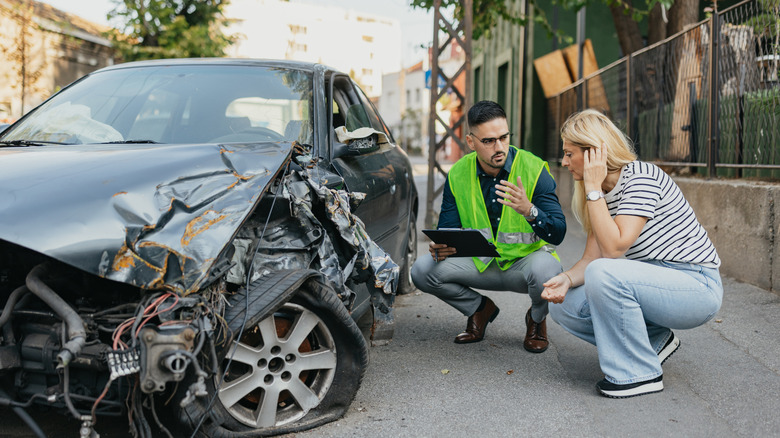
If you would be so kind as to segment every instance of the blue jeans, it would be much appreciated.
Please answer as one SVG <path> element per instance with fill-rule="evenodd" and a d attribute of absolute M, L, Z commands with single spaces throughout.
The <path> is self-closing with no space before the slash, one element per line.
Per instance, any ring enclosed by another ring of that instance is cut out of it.
<path fill-rule="evenodd" d="M 659 261 L 638 261 L 622 259 L 596 259 L 586 267 L 584 285 L 569 290 L 562 304 L 550 304 L 549 311 L 554 320 L 572 334 L 597 346 L 599 362 L 607 380 L 618 385 L 645 381 L 662 375 L 661 364 L 657 355 L 671 336 L 671 329 L 689 329 L 703 324 L 712 318 L 721 307 L 723 290 L 719 270 L 698 265 L 671 263 Z"/>
<path fill-rule="evenodd" d="M 422 291 L 435 295 L 467 316 L 475 313 L 483 296 L 473 289 L 501 290 L 528 293 L 532 302 L 531 316 L 534 321 L 541 322 L 548 315 L 548 302 L 540 297 L 544 288 L 541 284 L 563 271 L 560 262 L 548 252 L 540 250 L 518 260 L 507 271 L 502 271 L 494 260 L 482 274 L 478 271 L 471 257 L 450 257 L 438 263 L 434 261 L 430 254 L 421 255 L 414 264 L 411 271 L 412 280 L 416 287 Z"/>

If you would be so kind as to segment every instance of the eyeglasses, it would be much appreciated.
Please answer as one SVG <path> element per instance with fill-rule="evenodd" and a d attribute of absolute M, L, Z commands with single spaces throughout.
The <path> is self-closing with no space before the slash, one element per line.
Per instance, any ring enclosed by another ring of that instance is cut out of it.
<path fill-rule="evenodd" d="M 481 139 L 472 133 L 468 133 L 478 140 L 485 146 L 494 146 L 497 140 L 504 144 L 508 144 L 512 136 L 509 132 L 497 138 L 483 138 Z"/>

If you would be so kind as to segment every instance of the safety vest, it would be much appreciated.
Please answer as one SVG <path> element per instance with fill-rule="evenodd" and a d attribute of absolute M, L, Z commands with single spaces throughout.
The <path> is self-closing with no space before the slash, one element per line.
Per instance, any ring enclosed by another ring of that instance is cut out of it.
<path fill-rule="evenodd" d="M 531 226 L 524 217 L 509 206 L 503 205 L 497 233 L 494 237 L 477 172 L 477 154 L 473 152 L 466 155 L 452 166 L 448 176 L 450 188 L 454 196 L 460 218 L 462 228 L 479 230 L 485 237 L 495 245 L 501 257 L 496 261 L 502 270 L 506 270 L 519 258 L 528 255 L 549 244 L 535 234 Z M 510 174 L 507 180 L 516 184 L 517 177 L 520 177 L 527 196 L 531 200 L 539 177 L 542 171 L 550 168 L 546 162 L 529 152 L 510 146 L 516 150 Z M 473 257 L 473 261 L 480 272 L 484 272 L 493 260 L 493 257 Z M 558 258 L 553 250 L 552 255 Z"/>

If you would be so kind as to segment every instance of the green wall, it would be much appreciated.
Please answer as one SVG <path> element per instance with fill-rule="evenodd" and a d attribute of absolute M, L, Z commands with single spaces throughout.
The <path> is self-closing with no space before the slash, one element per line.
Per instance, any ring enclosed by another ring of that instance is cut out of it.
<path fill-rule="evenodd" d="M 494 100 L 503 106 L 507 114 L 510 130 L 513 134 L 512 143 L 522 148 L 522 120 L 523 96 L 522 81 L 524 65 L 525 37 L 525 28 L 502 22 L 496 28 L 492 30 L 490 38 L 483 38 L 473 43 L 472 57 L 473 101 L 486 100 Z M 521 13 L 524 0 L 507 0 L 513 10 Z"/>
<path fill-rule="evenodd" d="M 536 4 L 544 10 L 549 22 L 572 39 L 572 43 L 562 42 L 557 44 L 544 28 L 530 20 L 527 28 L 502 22 L 491 33 L 491 37 L 473 41 L 472 66 L 474 82 L 472 90 L 474 102 L 484 99 L 495 100 L 505 106 L 514 144 L 545 158 L 548 130 L 547 125 L 548 113 L 547 102 L 533 66 L 533 60 L 551 52 L 574 43 L 576 39 L 576 12 L 567 11 L 544 0 L 536 0 Z M 592 42 L 598 67 L 602 68 L 623 57 L 609 8 L 605 3 L 593 2 L 586 9 L 586 22 L 585 37 Z M 525 0 L 505 0 L 515 13 L 522 13 L 526 10 Z M 725 0 L 718 3 L 721 10 L 738 2 L 738 0 Z M 705 0 L 700 0 L 700 18 L 705 19 L 703 9 L 711 4 Z M 645 20 L 639 23 L 640 32 L 646 34 L 647 24 Z M 645 7 L 642 0 L 637 0 L 633 3 L 638 7 Z M 501 75 L 506 75 L 506 82 L 498 84 Z"/>
<path fill-rule="evenodd" d="M 543 157 L 545 152 L 548 132 L 547 124 L 548 114 L 547 102 L 532 63 L 528 69 L 529 73 L 525 88 L 524 98 L 526 102 L 526 107 L 530 109 L 527 113 L 528 117 L 524 121 L 524 141 L 534 153 Z M 603 4 L 594 4 L 586 8 L 586 22 L 585 37 L 591 40 L 599 69 L 621 58 L 622 55 L 609 8 Z M 563 42 L 557 45 L 542 26 L 532 24 L 529 29 L 533 36 L 529 52 L 530 63 L 534 60 L 557 49 L 565 48 L 569 43 Z M 557 19 L 557 28 L 562 30 L 576 42 L 576 13 L 563 10 L 558 6 Z M 550 22 L 554 25 L 555 7 L 545 4 L 542 8 L 545 12 Z"/>
<path fill-rule="evenodd" d="M 533 60 L 569 44 L 564 42 L 556 46 L 553 40 L 541 26 L 532 23 L 526 28 L 502 22 L 491 33 L 490 38 L 483 38 L 473 43 L 472 64 L 474 101 L 488 99 L 500 102 L 507 112 L 510 129 L 514 134 L 513 143 L 543 157 L 545 149 L 547 109 L 546 100 L 533 67 Z M 620 58 L 621 54 L 608 6 L 601 4 L 596 4 L 586 9 L 586 37 L 592 40 L 598 65 L 602 67 Z M 558 9 L 556 25 L 574 40 L 576 33 L 576 13 Z M 521 13 L 525 11 L 525 0 L 506 0 L 514 12 Z M 550 22 L 554 23 L 554 7 L 547 2 L 537 0 L 549 18 Z"/>

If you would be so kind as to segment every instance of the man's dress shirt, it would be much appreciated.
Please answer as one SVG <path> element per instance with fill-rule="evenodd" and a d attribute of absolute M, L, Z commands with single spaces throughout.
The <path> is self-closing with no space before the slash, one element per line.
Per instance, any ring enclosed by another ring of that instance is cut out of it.
<path fill-rule="evenodd" d="M 559 245 L 563 240 L 566 230 L 565 218 L 557 196 L 555 192 L 556 184 L 552 176 L 545 166 L 539 177 L 531 201 L 537 208 L 538 214 L 535 220 L 530 223 L 535 234 L 550 244 Z M 477 165 L 477 172 L 484 200 L 492 228 L 495 237 L 499 224 L 503 205 L 497 200 L 502 197 L 498 195 L 495 186 L 500 184 L 500 180 L 508 180 L 516 152 L 515 148 L 510 147 L 505 164 L 496 177 L 491 176 L 483 171 L 480 164 Z M 442 205 L 437 228 L 461 228 L 461 223 L 454 196 L 447 180 L 444 185 Z M 518 181 L 509 181 L 516 185 Z"/>

